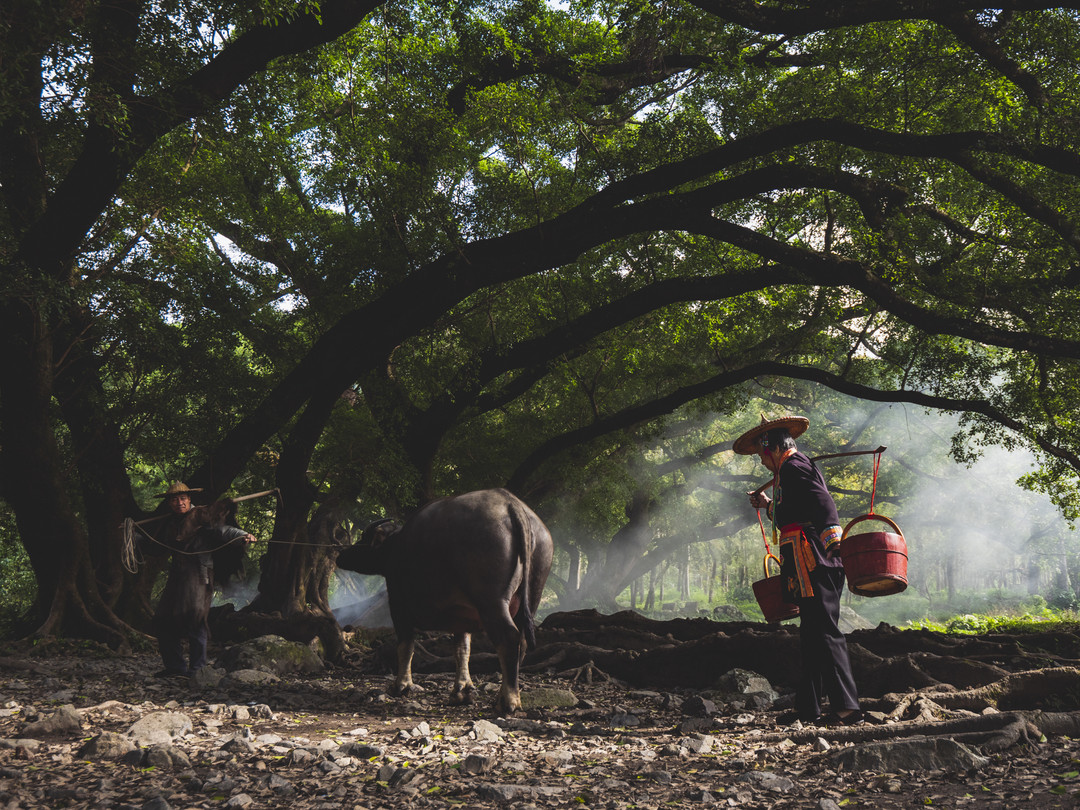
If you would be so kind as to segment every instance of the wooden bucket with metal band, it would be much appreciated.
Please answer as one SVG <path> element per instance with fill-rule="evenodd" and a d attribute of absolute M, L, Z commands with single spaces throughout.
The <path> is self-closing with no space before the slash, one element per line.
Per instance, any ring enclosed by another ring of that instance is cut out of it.
<path fill-rule="evenodd" d="M 888 518 L 877 514 L 867 514 L 856 518 L 847 524 L 842 535 L 839 552 L 842 559 L 849 589 L 856 594 L 871 597 L 890 595 L 901 592 L 908 587 L 907 572 L 908 556 L 906 542 L 902 532 L 895 522 Z M 867 520 L 876 520 L 887 524 L 893 531 L 868 532 L 850 535 L 851 528 Z"/>
<path fill-rule="evenodd" d="M 779 571 L 781 561 L 774 555 L 769 553 L 764 556 L 763 564 L 765 579 L 752 583 L 753 592 L 766 621 L 772 623 L 799 616 L 799 609 L 797 605 L 784 602 L 783 598 L 782 579 L 781 575 L 770 576 L 768 570 L 768 560 L 775 560 Z"/>

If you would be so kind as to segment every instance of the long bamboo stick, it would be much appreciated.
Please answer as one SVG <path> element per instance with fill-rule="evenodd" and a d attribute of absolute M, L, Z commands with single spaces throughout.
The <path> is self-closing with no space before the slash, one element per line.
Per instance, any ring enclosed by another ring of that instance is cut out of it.
<path fill-rule="evenodd" d="M 815 461 L 843 457 L 882 453 L 888 448 L 885 446 L 879 446 L 878 448 L 871 450 L 852 451 L 840 453 L 828 454 L 812 457 L 810 461 Z M 772 487 L 774 483 L 773 478 L 754 490 L 746 494 L 759 494 Z"/>
<path fill-rule="evenodd" d="M 279 493 L 279 489 L 273 489 L 236 497 L 229 499 L 235 502 L 239 502 L 257 498 L 272 494 Z M 161 515 L 153 516 L 139 521 L 135 521 L 133 525 L 138 526 L 157 521 L 169 516 L 172 513 L 167 513 Z"/>

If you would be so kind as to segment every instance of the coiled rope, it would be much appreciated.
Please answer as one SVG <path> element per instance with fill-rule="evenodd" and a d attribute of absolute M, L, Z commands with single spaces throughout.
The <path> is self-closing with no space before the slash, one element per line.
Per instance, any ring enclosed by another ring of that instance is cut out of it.
<path fill-rule="evenodd" d="M 159 521 L 170 516 L 168 513 L 137 521 L 127 517 L 121 524 L 121 563 L 129 573 L 135 574 L 145 561 L 139 551 L 135 533 L 141 534 L 144 538 L 174 554 L 189 556 L 196 556 L 217 551 L 236 541 L 227 541 L 214 548 L 197 551 L 187 551 L 176 548 L 160 541 L 144 529 L 143 525 Z M 234 502 L 240 502 L 276 493 L 280 503 L 281 497 L 279 488 L 229 499 Z M 306 543 L 291 541 L 277 541 L 267 540 L 267 544 L 319 547 L 328 547 L 322 543 Z"/>

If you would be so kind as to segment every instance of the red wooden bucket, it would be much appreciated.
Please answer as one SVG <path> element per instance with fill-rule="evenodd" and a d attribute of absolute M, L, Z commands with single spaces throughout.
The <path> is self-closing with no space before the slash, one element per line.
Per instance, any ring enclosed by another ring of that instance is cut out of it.
<path fill-rule="evenodd" d="M 753 592 L 766 621 L 772 623 L 799 616 L 799 609 L 797 605 L 784 602 L 781 584 L 782 579 L 780 575 L 769 577 L 768 564 L 769 559 L 775 560 L 779 569 L 781 561 L 774 555 L 770 553 L 764 557 L 763 564 L 765 579 L 752 583 Z"/>
<path fill-rule="evenodd" d="M 901 592 L 907 588 L 907 547 L 902 532 L 895 522 L 881 515 L 867 514 L 854 519 L 846 526 L 842 535 L 839 553 L 842 558 L 849 588 L 853 593 L 870 597 L 890 595 Z M 891 527 L 894 532 L 878 531 L 848 536 L 852 527 L 865 520 L 879 520 Z"/>

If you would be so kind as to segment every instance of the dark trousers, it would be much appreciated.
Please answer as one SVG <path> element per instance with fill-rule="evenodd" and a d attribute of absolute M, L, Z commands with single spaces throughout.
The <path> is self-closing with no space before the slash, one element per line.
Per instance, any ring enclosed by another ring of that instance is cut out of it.
<path fill-rule="evenodd" d="M 159 650 L 165 669 L 171 672 L 191 674 L 206 665 L 207 659 L 208 627 L 204 624 L 184 634 L 178 633 L 171 630 L 160 632 L 158 636 L 158 642 Z M 186 664 L 183 653 L 183 643 L 186 638 L 189 648 L 189 660 Z"/>
<path fill-rule="evenodd" d="M 819 565 L 810 575 L 816 596 L 797 600 L 800 611 L 800 644 L 802 659 L 802 673 L 796 695 L 796 710 L 802 720 L 811 720 L 821 715 L 821 701 L 827 694 L 832 712 L 859 708 L 858 694 L 851 669 L 845 637 L 838 627 L 840 600 L 844 582 L 843 569 Z"/>

